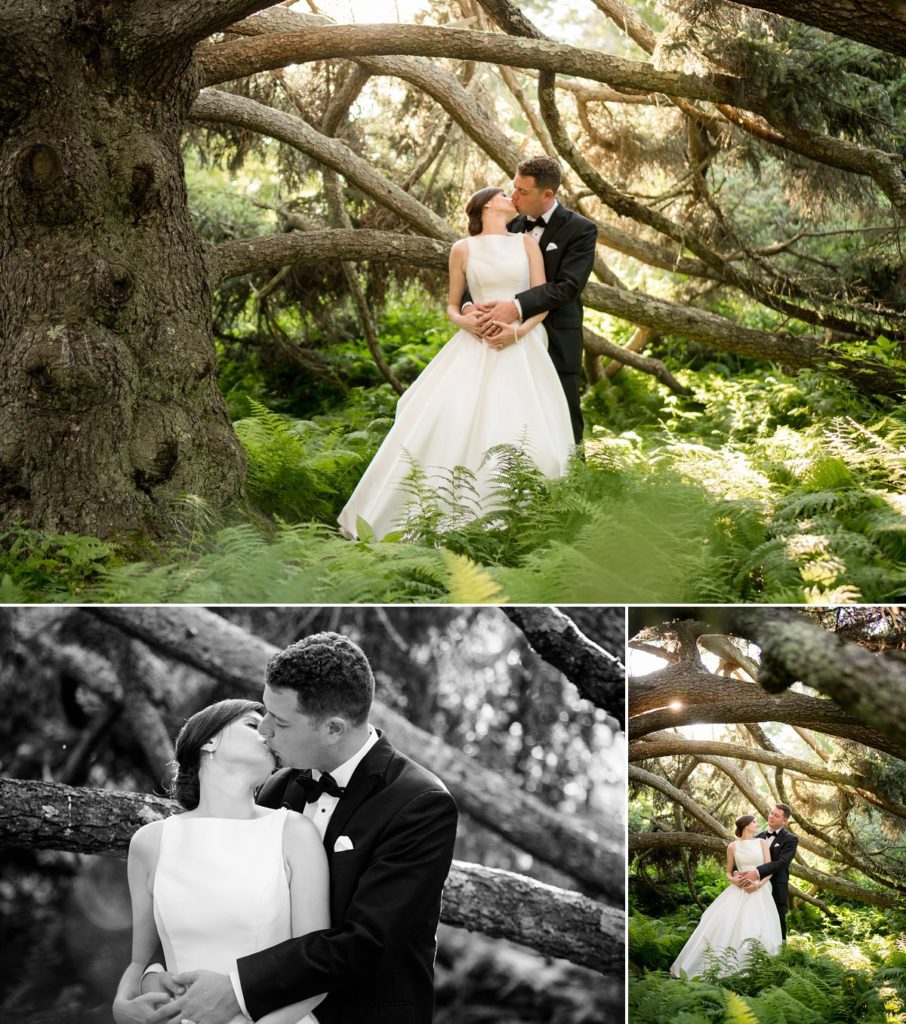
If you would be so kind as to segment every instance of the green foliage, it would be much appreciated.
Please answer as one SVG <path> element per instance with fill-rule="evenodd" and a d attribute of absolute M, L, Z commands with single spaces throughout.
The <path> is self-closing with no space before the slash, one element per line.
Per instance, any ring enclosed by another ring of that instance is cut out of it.
<path fill-rule="evenodd" d="M 906 948 L 902 940 L 906 919 L 902 913 L 853 903 L 822 893 L 832 912 L 830 917 L 807 905 L 797 905 L 788 919 L 790 934 L 779 954 L 771 957 L 758 943 L 746 952 L 741 969 L 726 973 L 739 963 L 733 954 L 714 959 L 702 978 L 678 980 L 668 976 L 670 967 L 697 924 L 701 913 L 689 902 L 688 891 L 670 872 L 666 888 L 651 889 L 638 877 L 631 879 L 628 932 L 630 972 L 630 1019 L 635 1024 L 683 1018 L 691 1022 L 736 1021 L 842 1024 L 857 1020 L 866 1024 L 902 1024 L 906 1019 Z M 712 900 L 712 883 L 722 873 L 711 858 L 698 863 L 695 886 L 707 905 Z M 637 908 L 646 905 L 646 914 Z"/>

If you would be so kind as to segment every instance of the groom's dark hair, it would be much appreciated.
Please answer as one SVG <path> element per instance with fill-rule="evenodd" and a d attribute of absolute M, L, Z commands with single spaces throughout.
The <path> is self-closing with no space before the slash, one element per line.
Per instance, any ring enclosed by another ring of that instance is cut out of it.
<path fill-rule="evenodd" d="M 522 160 L 517 167 L 517 172 L 521 177 L 534 177 L 536 187 L 542 189 L 550 188 L 555 194 L 560 186 L 562 174 L 560 166 L 557 161 L 548 156 L 541 155 Z"/>
<path fill-rule="evenodd" d="M 783 812 L 785 820 L 789 820 L 792 814 L 792 810 L 790 806 L 784 803 L 778 803 L 774 806 L 779 809 Z"/>
<path fill-rule="evenodd" d="M 304 638 L 272 656 L 266 665 L 265 680 L 270 687 L 295 690 L 299 712 L 320 722 L 334 715 L 340 715 L 356 726 L 367 721 L 374 697 L 374 677 L 369 662 L 361 649 L 347 637 L 333 632 L 321 632 Z"/>

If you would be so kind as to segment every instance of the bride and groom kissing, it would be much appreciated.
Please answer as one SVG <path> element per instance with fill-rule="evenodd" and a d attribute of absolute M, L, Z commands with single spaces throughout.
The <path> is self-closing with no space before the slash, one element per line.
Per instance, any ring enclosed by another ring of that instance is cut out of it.
<path fill-rule="evenodd" d="M 583 428 L 580 397 L 583 343 L 581 294 L 594 266 L 597 231 L 592 221 L 558 203 L 561 169 L 553 158 L 537 155 L 518 164 L 510 197 L 502 188 L 490 186 L 473 193 L 465 208 L 469 235 L 452 245 L 449 260 L 448 318 L 459 329 L 398 401 L 394 424 L 337 519 L 344 536 L 357 539 L 366 523 L 369 535 L 379 539 L 406 526 L 408 511 L 419 506 L 407 484 L 415 466 L 449 473 L 462 465 L 474 476 L 473 497 L 477 515 L 494 491 L 494 450 L 503 445 L 521 446 L 546 477 L 563 476 L 574 447 L 582 442 Z"/>
<path fill-rule="evenodd" d="M 742 968 L 750 956 L 753 943 L 758 942 L 772 955 L 778 953 L 785 938 L 790 865 L 797 851 L 798 839 L 786 826 L 792 813 L 788 804 L 777 803 L 768 815 L 766 830 L 759 832 L 754 814 L 742 815 L 735 822 L 736 840 L 729 843 L 727 850 L 726 873 L 729 885 L 702 914 L 701 921 L 669 970 L 674 977 L 699 977 L 714 963 L 721 963 L 721 973 L 729 973 Z"/>
<path fill-rule="evenodd" d="M 127 863 L 133 910 L 132 958 L 120 982 L 112 1010 L 118 1024 L 347 1024 L 430 1024 L 434 1006 L 433 973 L 442 891 L 451 865 L 457 825 L 457 807 L 442 781 L 395 749 L 369 722 L 375 679 L 365 654 L 348 637 L 320 632 L 297 642 L 268 661 L 262 703 L 236 699 L 220 701 L 192 715 L 178 734 L 172 792 L 184 812 L 142 826 L 132 838 Z M 162 948 L 167 968 L 151 961 Z"/>

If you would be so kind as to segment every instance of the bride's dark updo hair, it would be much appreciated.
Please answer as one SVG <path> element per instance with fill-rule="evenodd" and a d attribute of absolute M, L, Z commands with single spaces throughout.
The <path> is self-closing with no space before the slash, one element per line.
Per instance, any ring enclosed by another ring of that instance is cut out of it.
<path fill-rule="evenodd" d="M 735 823 L 735 834 L 737 837 L 741 837 L 745 828 L 756 819 L 754 815 L 743 815 L 738 818 Z"/>
<path fill-rule="evenodd" d="M 177 801 L 187 810 L 197 808 L 199 801 L 199 770 L 202 754 L 201 747 L 232 722 L 250 712 L 266 713 L 261 703 L 243 699 L 225 699 L 210 705 L 192 715 L 184 724 L 177 737 L 175 747 L 175 761 L 168 762 L 173 771 L 169 789 L 170 796 Z"/>
<path fill-rule="evenodd" d="M 506 194 L 503 188 L 488 186 L 474 193 L 469 200 L 465 209 L 468 219 L 468 229 L 469 235 L 474 236 L 480 234 L 482 229 L 482 211 L 486 204 L 497 194 Z"/>

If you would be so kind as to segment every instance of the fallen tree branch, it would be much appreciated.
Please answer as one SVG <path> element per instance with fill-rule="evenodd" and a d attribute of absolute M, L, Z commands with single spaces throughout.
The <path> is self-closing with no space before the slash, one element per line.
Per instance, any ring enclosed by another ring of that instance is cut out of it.
<path fill-rule="evenodd" d="M 606 975 L 622 975 L 624 968 L 624 915 L 621 909 L 608 908 L 580 894 L 546 885 L 522 876 L 455 860 L 444 890 L 441 921 L 524 944 L 547 956 L 562 957 Z M 0 846 L 65 850 L 80 853 L 125 857 L 131 836 L 142 825 L 178 812 L 176 803 L 156 797 L 64 786 L 59 784 L 0 778 Z"/>

